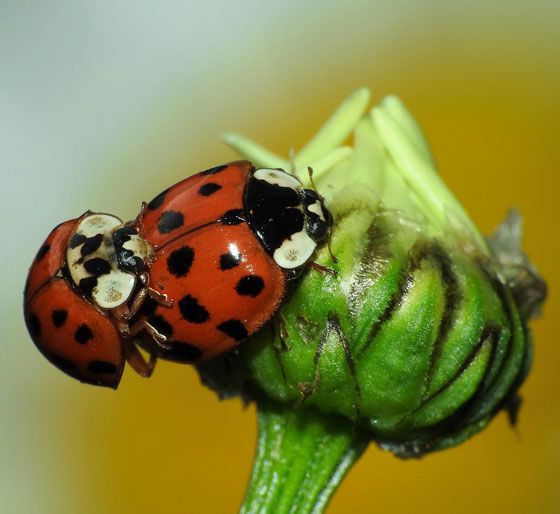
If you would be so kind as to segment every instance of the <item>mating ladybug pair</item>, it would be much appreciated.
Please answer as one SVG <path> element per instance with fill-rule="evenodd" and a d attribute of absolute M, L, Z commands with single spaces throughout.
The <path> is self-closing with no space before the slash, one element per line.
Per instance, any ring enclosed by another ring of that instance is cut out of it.
<path fill-rule="evenodd" d="M 142 376 L 150 376 L 157 357 L 188 363 L 211 358 L 228 350 L 260 329 L 277 311 L 286 293 L 287 281 L 296 277 L 312 256 L 317 245 L 329 236 L 332 218 L 321 197 L 313 190 L 305 189 L 295 177 L 279 169 L 255 169 L 249 161 L 238 161 L 203 171 L 165 190 L 143 207 L 137 219 L 125 224 L 113 215 L 89 212 L 59 225 L 52 231 L 40 249 L 30 269 L 24 295 L 25 320 L 35 344 L 50 361 L 66 373 L 84 382 L 117 388 L 126 360 Z M 145 349 L 151 357 L 147 363 L 136 345 Z"/>

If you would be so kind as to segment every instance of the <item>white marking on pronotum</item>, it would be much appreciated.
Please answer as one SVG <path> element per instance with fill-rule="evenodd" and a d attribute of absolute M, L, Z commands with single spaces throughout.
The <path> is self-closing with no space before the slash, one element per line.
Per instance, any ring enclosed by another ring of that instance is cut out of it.
<path fill-rule="evenodd" d="M 129 235 L 130 239 L 123 244 L 123 248 L 132 251 L 135 256 L 145 259 L 152 255 L 153 251 L 151 247 L 147 241 L 137 234 Z"/>
<path fill-rule="evenodd" d="M 109 274 L 99 276 L 97 280 L 97 287 L 92 291 L 92 296 L 95 301 L 100 307 L 108 309 L 117 307 L 126 302 L 131 295 L 136 285 L 136 275 L 123 272 L 117 269 L 113 269 Z"/>
<path fill-rule="evenodd" d="M 122 221 L 118 218 L 114 216 L 106 214 L 95 214 L 86 217 L 81 221 L 76 230 L 76 233 L 81 234 L 88 238 L 100 233 L 106 233 L 122 225 Z"/>
<path fill-rule="evenodd" d="M 92 290 L 91 294 L 93 299 L 100 307 L 108 309 L 118 307 L 127 301 L 133 292 L 136 285 L 136 275 L 129 273 L 125 273 L 119 269 L 112 239 L 113 230 L 123 225 L 118 217 L 106 214 L 94 214 L 84 218 L 79 224 L 75 233 L 89 238 L 99 234 L 103 235 L 103 240 L 100 246 L 93 252 L 83 258 L 81 252 L 82 244 L 74 248 L 68 247 L 66 256 L 71 277 L 75 284 L 79 286 L 81 280 L 94 276 L 84 268 L 84 263 L 94 258 L 104 259 L 110 266 L 110 272 L 97 277 L 97 285 Z M 129 241 L 132 251 L 137 250 L 142 258 L 150 250 L 145 245 L 142 249 L 142 240 L 139 236 L 138 239 L 133 238 Z"/>
<path fill-rule="evenodd" d="M 318 202 L 314 202 L 316 203 L 311 204 L 307 207 L 308 211 L 314 213 L 319 216 L 320 220 L 325 222 L 326 221 L 321 204 Z"/>
<path fill-rule="evenodd" d="M 300 181 L 291 175 L 281 170 L 273 169 L 269 169 L 263 168 L 255 171 L 254 176 L 257 179 L 265 181 L 273 185 L 277 185 L 282 187 L 286 187 L 294 189 L 300 188 L 302 184 Z"/>
<path fill-rule="evenodd" d="M 284 240 L 280 247 L 275 250 L 273 256 L 276 263 L 281 267 L 285 269 L 293 269 L 303 265 L 307 262 L 313 253 L 317 245 L 308 235 L 304 230 L 295 233 L 288 239 Z"/>

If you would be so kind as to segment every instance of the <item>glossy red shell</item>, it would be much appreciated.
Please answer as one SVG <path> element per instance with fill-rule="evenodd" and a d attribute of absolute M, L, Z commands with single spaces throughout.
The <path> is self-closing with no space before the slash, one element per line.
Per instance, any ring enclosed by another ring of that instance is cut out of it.
<path fill-rule="evenodd" d="M 285 294 L 286 278 L 282 270 L 266 252 L 244 219 L 243 194 L 252 166 L 249 162 L 241 161 L 200 173 L 177 184 L 150 203 L 139 223 L 140 233 L 155 247 L 155 259 L 150 267 L 150 286 L 174 302 L 171 308 L 151 302 L 142 310 L 148 322 L 161 333 L 167 336 L 170 350 L 161 352 L 164 358 L 186 362 L 213 357 L 228 350 L 260 329 L 276 312 Z M 167 218 L 174 223 L 168 225 L 161 222 Z"/>
<path fill-rule="evenodd" d="M 146 298 L 129 325 L 142 328 L 135 336 L 144 347 L 164 358 L 184 362 L 208 359 L 225 352 L 256 332 L 274 315 L 285 295 L 287 276 L 268 254 L 246 221 L 244 193 L 253 168 L 248 161 L 239 161 L 201 172 L 167 189 L 148 203 L 132 224 L 153 248 L 154 254 L 147 264 L 150 289 L 172 301 L 171 305 Z M 67 374 L 84 382 L 116 388 L 122 376 L 126 356 L 138 372 L 148 374 L 149 365 L 139 361 L 139 354 L 130 353 L 132 341 L 124 340 L 111 311 L 102 309 L 89 300 L 64 272 L 66 252 L 69 240 L 82 217 L 60 224 L 51 232 L 41 247 L 30 269 L 24 296 L 25 321 L 37 347 L 49 360 Z M 166 348 L 156 344 L 143 322 L 167 338 Z"/>
<path fill-rule="evenodd" d="M 24 313 L 27 326 L 34 342 L 40 351 L 55 365 L 67 374 L 84 382 L 112 387 L 116 387 L 120 381 L 125 361 L 120 336 L 112 320 L 88 301 L 62 276 L 61 271 L 69 238 L 80 218 L 61 223 L 51 232 L 41 247 L 30 269 L 24 296 Z"/>

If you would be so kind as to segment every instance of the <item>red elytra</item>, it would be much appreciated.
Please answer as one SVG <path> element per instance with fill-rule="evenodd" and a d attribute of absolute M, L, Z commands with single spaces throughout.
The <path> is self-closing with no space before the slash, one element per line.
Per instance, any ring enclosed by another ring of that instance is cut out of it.
<path fill-rule="evenodd" d="M 140 312 L 147 317 L 147 322 L 168 338 L 169 349 L 159 349 L 160 355 L 173 360 L 189 362 L 199 359 L 207 359 L 223 353 L 257 331 L 273 316 L 284 296 L 287 276 L 266 252 L 243 218 L 243 194 L 252 165 L 247 162 L 238 162 L 208 170 L 177 184 L 148 204 L 138 223 L 140 234 L 154 246 L 155 258 L 150 267 L 150 286 L 174 301 L 172 307 L 166 307 L 154 301 L 147 302 Z"/>
<path fill-rule="evenodd" d="M 112 215 L 89 213 L 60 225 L 50 234 L 31 267 L 25 294 L 26 321 L 34 342 L 51 362 L 70 375 L 87 383 L 117 387 L 126 359 L 141 375 L 150 376 L 156 357 L 189 363 L 214 357 L 230 349 L 255 333 L 274 316 L 284 298 L 287 284 L 309 260 L 318 242 L 326 238 L 333 220 L 315 191 L 301 188 L 298 180 L 281 170 L 255 169 L 249 161 L 239 161 L 200 172 L 167 189 L 143 207 L 137 219 L 125 225 Z M 136 342 L 149 351 L 151 358 L 147 363 L 137 349 Z"/>
<path fill-rule="evenodd" d="M 64 265 L 64 257 L 69 238 L 80 218 L 61 223 L 51 232 L 41 247 L 30 269 L 27 283 L 24 294 L 24 308 L 27 327 L 36 345 L 49 361 L 66 373 L 84 382 L 112 387 L 116 387 L 120 380 L 125 362 L 123 347 L 120 334 L 110 317 L 90 302 L 85 300 L 81 292 L 70 284 L 67 278 L 62 275 L 61 271 Z"/>

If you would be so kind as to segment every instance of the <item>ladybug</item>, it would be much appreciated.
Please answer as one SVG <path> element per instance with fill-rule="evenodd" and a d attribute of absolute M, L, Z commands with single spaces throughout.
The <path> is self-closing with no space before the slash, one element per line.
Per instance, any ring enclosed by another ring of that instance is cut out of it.
<path fill-rule="evenodd" d="M 296 278 L 311 260 L 317 245 L 328 238 L 333 218 L 317 191 L 303 188 L 299 179 L 280 169 L 255 169 L 249 161 L 238 161 L 200 172 L 167 189 L 143 206 L 137 218 L 126 224 L 113 215 L 89 212 L 57 226 L 42 245 L 31 267 L 24 295 L 25 320 L 34 342 L 46 357 L 64 372 L 84 382 L 117 388 L 126 360 L 141 375 L 149 377 L 158 357 L 184 363 L 206 360 L 226 352 L 255 333 L 275 315 L 286 294 L 288 281 Z M 142 346 L 150 355 L 149 362 L 144 359 L 137 346 Z"/>

